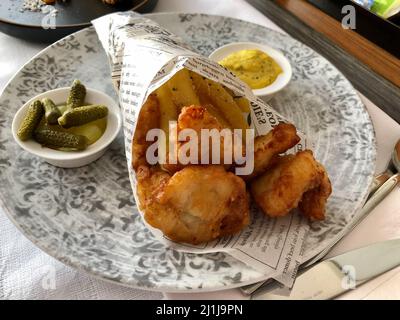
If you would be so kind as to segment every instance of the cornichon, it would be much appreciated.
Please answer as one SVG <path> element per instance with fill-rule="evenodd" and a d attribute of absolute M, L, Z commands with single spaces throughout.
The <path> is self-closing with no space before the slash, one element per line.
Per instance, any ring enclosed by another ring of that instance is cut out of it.
<path fill-rule="evenodd" d="M 107 116 L 108 112 L 108 107 L 101 105 L 91 105 L 89 106 L 84 106 L 75 108 L 64 113 L 58 120 L 59 125 L 65 128 L 70 128 L 70 127 L 83 125 L 85 124 Z"/>
<path fill-rule="evenodd" d="M 31 138 L 33 133 L 39 124 L 42 118 L 44 113 L 44 109 L 42 104 L 40 100 L 35 100 L 28 108 L 28 110 L 21 124 L 17 134 L 19 138 L 23 141 L 25 141 Z"/>
<path fill-rule="evenodd" d="M 50 124 L 57 124 L 58 122 L 58 118 L 62 116 L 61 112 L 52 100 L 48 98 L 45 98 L 41 100 L 45 111 L 45 118 L 47 123 Z"/>
<path fill-rule="evenodd" d="M 70 90 L 69 95 L 67 101 L 67 109 L 73 109 L 81 106 L 85 103 L 84 102 L 86 95 L 86 89 L 84 85 L 78 80 L 74 80 L 74 81 Z"/>
<path fill-rule="evenodd" d="M 78 150 L 85 150 L 88 144 L 88 141 L 86 137 L 81 135 L 76 135 L 66 132 L 56 131 L 44 129 L 45 130 L 38 130 L 34 133 L 34 137 L 36 141 L 43 145 L 51 147 L 70 148 Z"/>

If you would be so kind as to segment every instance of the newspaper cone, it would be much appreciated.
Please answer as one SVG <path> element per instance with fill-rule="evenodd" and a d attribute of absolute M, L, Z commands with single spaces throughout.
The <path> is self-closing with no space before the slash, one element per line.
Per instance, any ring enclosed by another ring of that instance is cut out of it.
<path fill-rule="evenodd" d="M 132 187 L 136 198 L 136 184 L 135 173 L 132 167 L 132 152 L 131 147 L 137 120 L 141 107 L 151 93 L 169 80 L 180 70 L 185 68 L 190 70 L 227 87 L 237 95 L 246 97 L 251 103 L 251 124 L 256 136 L 266 134 L 277 124 L 286 120 L 253 94 L 251 89 L 228 71 L 215 62 L 194 52 L 177 37 L 153 21 L 133 12 L 124 12 L 105 16 L 92 21 L 98 36 L 110 60 L 112 81 L 118 93 L 123 116 L 126 154 Z M 307 222 L 301 215 L 293 214 L 280 219 L 269 219 L 253 207 L 251 224 L 239 234 L 195 246 L 175 243 L 165 238 L 160 231 L 148 226 L 159 240 L 168 246 L 177 250 L 194 253 L 225 252 L 264 274 L 266 278 L 274 278 L 290 288 L 294 280 L 301 257 L 304 240 L 309 227 Z M 306 149 L 306 140 L 304 135 L 296 150 Z"/>

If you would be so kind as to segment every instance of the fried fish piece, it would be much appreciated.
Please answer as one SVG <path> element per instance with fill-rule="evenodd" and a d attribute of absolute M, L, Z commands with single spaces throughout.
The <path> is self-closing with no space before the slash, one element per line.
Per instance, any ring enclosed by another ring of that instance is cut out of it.
<path fill-rule="evenodd" d="M 212 138 L 208 139 L 208 146 L 204 146 L 204 151 L 202 148 L 202 143 L 201 138 L 203 129 L 208 130 L 217 130 L 213 132 L 218 133 L 217 139 L 219 155 L 217 164 L 225 164 L 224 157 L 224 137 L 231 136 L 233 141 L 232 130 L 226 130 L 223 135 L 222 130 L 226 129 L 220 122 L 220 121 L 209 112 L 206 105 L 205 107 L 192 105 L 193 106 L 183 107 L 178 118 L 178 133 L 186 129 L 192 129 L 196 133 L 198 145 L 198 154 L 189 156 L 195 161 L 190 164 L 211 164 L 213 159 L 212 156 L 215 150 L 211 148 L 213 142 Z M 184 164 L 181 163 L 175 164 L 168 163 L 162 167 L 170 173 L 174 173 L 180 170 L 189 164 Z M 189 142 L 189 138 L 187 141 L 182 141 L 178 143 L 178 159 L 182 159 L 181 154 L 185 152 L 183 148 L 185 144 Z M 231 164 L 227 164 L 226 168 L 229 168 Z M 203 160 L 207 160 L 207 163 L 204 163 Z"/>
<path fill-rule="evenodd" d="M 220 131 L 224 128 L 217 119 L 217 118 L 211 115 L 208 111 L 206 107 L 191 105 L 193 106 L 184 107 L 179 115 L 178 122 L 178 128 L 181 130 L 189 128 L 194 130 L 200 134 L 201 129 L 216 129 Z"/>
<path fill-rule="evenodd" d="M 157 203 L 156 199 L 163 190 L 167 184 L 171 177 L 168 173 L 162 170 L 155 166 L 150 167 L 146 165 L 142 165 L 137 168 L 136 172 L 137 186 L 137 193 L 139 200 L 139 209 L 144 210 L 148 207 L 150 207 Z"/>
<path fill-rule="evenodd" d="M 244 181 L 233 174 L 225 171 L 222 166 L 189 166 L 176 173 L 170 179 L 167 173 L 143 169 L 141 174 L 138 174 L 138 192 L 141 208 L 144 212 L 146 221 L 152 226 L 160 230 L 173 241 L 197 244 L 213 240 L 220 237 L 236 233 L 243 229 L 249 222 L 249 202 Z"/>
<path fill-rule="evenodd" d="M 282 123 L 275 127 L 266 135 L 256 137 L 254 143 L 254 169 L 252 175 L 242 177 L 247 181 L 248 181 L 262 174 L 275 163 L 278 155 L 285 152 L 296 145 L 301 140 L 297 133 L 296 127 L 292 124 Z"/>
<path fill-rule="evenodd" d="M 301 201 L 300 209 L 307 217 L 320 220 L 324 218 L 325 210 L 325 204 L 331 192 L 330 182 L 324 167 L 314 159 L 312 151 L 306 150 L 293 155 L 281 157 L 276 165 L 251 183 L 251 191 L 253 198 L 266 215 L 273 217 L 279 217 L 287 215 L 293 209 L 298 207 Z"/>
<path fill-rule="evenodd" d="M 303 196 L 299 206 L 300 211 L 306 216 L 312 220 L 325 220 L 325 209 L 327 201 L 332 192 L 332 187 L 327 173 L 325 169 L 322 165 L 319 165 L 319 169 L 322 173 L 322 178 L 320 183 L 317 187 L 306 192 Z"/>
<path fill-rule="evenodd" d="M 202 130 L 216 130 L 215 133 L 220 133 L 224 129 L 220 123 L 215 117 L 211 115 L 205 107 L 199 106 L 192 106 L 188 107 L 184 107 L 181 112 L 178 119 L 178 132 L 187 129 L 191 129 L 195 131 L 197 135 L 198 139 L 198 151 L 197 160 L 200 165 L 202 159 L 207 158 L 207 154 L 205 155 L 202 154 L 202 142 L 201 140 Z M 224 141 L 224 137 L 217 136 L 218 140 L 218 146 L 220 155 L 219 164 L 223 164 Z M 212 145 L 212 141 L 211 137 L 208 141 L 207 151 L 209 154 L 208 164 L 212 164 L 212 150 L 210 150 Z M 227 134 L 231 134 L 230 130 Z M 181 144 L 184 145 L 184 142 Z"/>

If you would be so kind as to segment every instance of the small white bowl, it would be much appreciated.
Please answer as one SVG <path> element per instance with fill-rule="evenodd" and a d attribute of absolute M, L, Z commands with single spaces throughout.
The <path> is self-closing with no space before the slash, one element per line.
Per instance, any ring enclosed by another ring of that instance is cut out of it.
<path fill-rule="evenodd" d="M 274 94 L 286 87 L 290 81 L 292 77 L 292 68 L 288 59 L 279 51 L 268 46 L 267 45 L 249 42 L 238 42 L 236 43 L 232 43 L 221 47 L 214 51 L 209 57 L 212 60 L 218 62 L 222 60 L 229 55 L 235 52 L 242 50 L 257 49 L 263 51 L 276 61 L 283 71 L 272 84 L 264 88 L 258 89 L 254 89 L 253 92 L 256 95 L 262 97 L 270 97 Z"/>
<path fill-rule="evenodd" d="M 32 139 L 25 141 L 21 141 L 17 135 L 18 130 L 30 104 L 36 100 L 40 100 L 46 97 L 52 99 L 56 105 L 65 103 L 69 95 L 70 87 L 66 87 L 48 91 L 31 99 L 22 106 L 17 112 L 14 117 L 12 125 L 12 131 L 14 139 L 22 148 L 31 153 L 42 158 L 47 162 L 57 167 L 70 168 L 82 167 L 96 160 L 101 157 L 120 131 L 122 123 L 119 107 L 111 97 L 97 90 L 87 88 L 86 102 L 90 104 L 101 104 L 108 107 L 107 127 L 100 139 L 86 149 L 82 151 L 65 152 L 43 147 L 38 143 Z"/>

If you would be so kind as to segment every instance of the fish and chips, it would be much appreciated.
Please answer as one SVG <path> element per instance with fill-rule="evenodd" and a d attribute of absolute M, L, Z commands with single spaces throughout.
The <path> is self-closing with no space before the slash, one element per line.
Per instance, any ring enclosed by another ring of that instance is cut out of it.
<path fill-rule="evenodd" d="M 311 150 L 301 151 L 293 155 L 284 155 L 300 142 L 295 125 L 284 123 L 278 124 L 268 134 L 254 138 L 254 148 L 249 156 L 253 156 L 254 168 L 249 175 L 236 175 L 234 169 L 240 166 L 234 162 L 238 146 L 243 156 L 247 151 L 242 151 L 246 145 L 246 130 L 250 128 L 246 120 L 250 110 L 248 101 L 241 97 L 235 97 L 230 90 L 219 84 L 190 71 L 183 69 L 148 97 L 140 112 L 133 140 L 133 159 L 132 166 L 136 173 L 137 193 L 140 208 L 147 223 L 163 232 L 172 241 L 197 244 L 240 232 L 250 221 L 250 204 L 253 200 L 264 214 L 270 217 L 284 217 L 297 207 L 309 220 L 323 220 L 325 216 L 325 207 L 332 190 L 328 175 L 325 169 L 314 157 Z M 148 160 L 148 153 L 154 143 L 148 141 L 147 136 L 152 129 L 159 129 L 165 133 L 157 142 L 158 146 L 156 154 L 161 161 L 156 164 Z M 220 133 L 216 142 L 210 137 L 192 142 L 191 134 L 202 135 L 204 130 Z M 208 153 L 210 146 L 216 146 L 218 162 L 214 162 L 214 150 Z M 227 141 L 238 141 L 230 151 L 227 147 Z M 171 135 L 171 121 L 176 123 L 176 133 Z M 181 140 L 177 137 L 182 133 L 186 133 L 185 139 Z M 235 132 L 240 132 L 240 139 L 236 139 Z M 189 162 L 182 159 L 195 159 Z"/>

